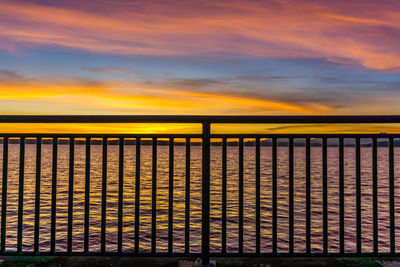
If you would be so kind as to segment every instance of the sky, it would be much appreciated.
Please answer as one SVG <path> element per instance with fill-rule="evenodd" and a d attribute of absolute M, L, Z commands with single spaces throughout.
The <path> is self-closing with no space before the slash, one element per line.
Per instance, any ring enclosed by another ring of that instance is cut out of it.
<path fill-rule="evenodd" d="M 128 0 L 68 0 L 64 1 L 44 0 L 0 0 L 0 114 L 44 114 L 77 115 L 82 114 L 133 115 L 137 114 L 204 115 L 341 115 L 400 114 L 400 0 L 338 0 L 334 1 L 316 0 L 235 0 L 231 1 L 191 0 L 182 1 Z M 22 131 L 23 126 L 11 126 Z"/>

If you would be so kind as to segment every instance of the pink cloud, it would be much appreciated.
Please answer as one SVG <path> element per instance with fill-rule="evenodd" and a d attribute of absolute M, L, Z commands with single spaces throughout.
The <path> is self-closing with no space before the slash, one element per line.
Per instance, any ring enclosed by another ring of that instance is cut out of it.
<path fill-rule="evenodd" d="M 68 6 L 47 6 L 29 3 L 17 4 L 13 1 L 5 0 L 0 3 L 0 49 L 8 49 L 25 46 L 59 46 L 101 53 L 131 55 L 188 56 L 218 55 L 223 56 L 289 58 L 323 58 L 336 63 L 356 65 L 366 68 L 382 70 L 400 71 L 400 7 L 398 1 L 315 1 L 307 0 L 291 1 L 264 1 L 260 2 L 239 0 L 233 1 L 141 1 L 137 2 L 125 1 L 70 1 Z"/>

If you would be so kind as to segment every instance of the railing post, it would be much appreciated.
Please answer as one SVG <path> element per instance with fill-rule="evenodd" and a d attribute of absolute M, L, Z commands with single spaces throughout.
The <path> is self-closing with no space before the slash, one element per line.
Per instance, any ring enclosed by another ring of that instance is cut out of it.
<path fill-rule="evenodd" d="M 203 122 L 202 127 L 202 190 L 202 257 L 201 261 L 203 266 L 209 265 L 210 243 L 210 122 Z"/>

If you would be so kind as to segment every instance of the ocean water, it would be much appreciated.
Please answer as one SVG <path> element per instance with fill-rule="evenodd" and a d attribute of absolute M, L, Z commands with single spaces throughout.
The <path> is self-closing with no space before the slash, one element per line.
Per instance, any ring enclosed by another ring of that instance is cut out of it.
<path fill-rule="evenodd" d="M 134 251 L 136 145 L 124 145 L 123 252 Z M 102 146 L 91 144 L 89 251 L 100 251 L 101 206 L 102 188 Z M 58 146 L 56 239 L 56 251 L 67 251 L 69 144 Z M 305 252 L 305 233 L 306 229 L 305 208 L 305 147 L 294 147 L 294 252 Z M 141 145 L 140 236 L 139 243 L 141 252 L 149 252 L 151 248 L 151 226 L 152 146 Z M 173 234 L 174 252 L 184 252 L 185 220 L 185 146 L 174 146 L 174 229 Z M 255 252 L 255 147 L 244 146 L 244 252 Z M 311 147 L 311 252 L 322 252 L 322 147 Z M 339 252 L 339 147 L 328 147 L 328 252 Z M 108 145 L 107 186 L 106 251 L 117 251 L 118 201 L 118 145 Z M 271 147 L 261 147 L 261 252 L 272 252 L 272 154 Z M 83 251 L 85 175 L 85 145 L 75 144 L 72 251 Z M 238 146 L 228 146 L 227 183 L 227 252 L 238 252 Z M 166 252 L 168 244 L 168 146 L 158 146 L 157 183 L 157 252 Z M 33 251 L 35 191 L 35 167 L 36 145 L 26 143 L 24 187 L 23 232 L 23 251 Z M 378 224 L 379 252 L 389 252 L 389 180 L 388 147 L 378 147 Z M 345 252 L 356 252 L 356 214 L 355 147 L 345 147 Z M 17 230 L 19 163 L 19 144 L 9 144 L 6 246 L 7 251 L 15 251 L 17 243 Z M 40 234 L 39 243 L 40 251 L 50 251 L 52 144 L 42 144 L 40 215 Z M 222 150 L 221 146 L 211 146 L 211 252 L 221 252 Z M 201 246 L 201 147 L 191 145 L 190 252 L 200 252 Z M 372 252 L 372 147 L 361 147 L 362 201 L 362 252 Z M 288 147 L 279 146 L 278 154 L 278 252 L 288 252 Z M 399 193 L 400 171 L 400 148 L 395 148 L 395 178 L 396 250 L 400 248 L 400 197 Z M 1 163 L 3 153 L 0 147 Z"/>

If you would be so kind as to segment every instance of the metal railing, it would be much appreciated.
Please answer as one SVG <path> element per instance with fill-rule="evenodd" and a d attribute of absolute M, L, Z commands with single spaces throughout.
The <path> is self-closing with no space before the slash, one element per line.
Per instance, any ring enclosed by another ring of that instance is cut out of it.
<path fill-rule="evenodd" d="M 356 256 L 397 256 L 395 226 L 394 139 L 400 138 L 400 134 L 215 134 L 211 133 L 211 123 L 236 123 L 240 124 L 271 123 L 285 124 L 296 123 L 400 123 L 400 116 L 0 116 L 0 123 L 202 123 L 202 132 L 198 134 L 31 134 L 0 134 L 3 142 L 3 165 L 0 243 L 0 255 L 123 255 L 146 256 L 201 256 L 203 264 L 208 264 L 210 257 L 225 256 Z M 157 166 L 157 147 L 159 139 L 169 139 L 168 210 L 168 233 L 167 252 L 158 252 L 157 247 Z M 64 138 L 69 139 L 68 215 L 67 242 L 66 251 L 61 252 L 56 250 L 57 183 L 57 161 L 59 141 Z M 102 138 L 102 180 L 100 242 L 100 252 L 91 252 L 89 246 L 89 231 L 91 171 L 90 173 L 92 140 Z M 389 188 L 390 252 L 381 253 L 378 248 L 378 141 L 382 138 L 388 141 Z M 124 153 L 126 139 L 133 139 L 136 153 L 135 186 L 134 228 L 134 252 L 123 252 L 123 242 L 124 168 Z M 328 246 L 328 139 L 338 139 L 339 171 L 339 252 L 330 253 Z M 315 138 L 322 139 L 322 252 L 313 252 L 311 232 L 311 141 Z M 118 197 L 117 252 L 109 252 L 106 248 L 107 208 L 107 152 L 109 139 L 118 139 Z M 295 139 L 304 139 L 305 156 L 305 252 L 296 252 L 294 248 L 295 239 L 294 228 L 294 155 Z M 34 219 L 34 236 L 33 251 L 24 251 L 23 244 L 25 142 L 33 138 L 36 142 L 36 169 Z M 356 252 L 345 252 L 345 159 L 344 155 L 345 139 L 355 139 L 356 225 Z M 245 139 L 253 139 L 255 148 L 255 235 L 253 252 L 245 252 L 244 247 L 244 207 L 244 155 Z M 174 252 L 174 146 L 176 139 L 185 139 L 185 186 L 184 252 Z M 220 252 L 210 252 L 210 150 L 213 139 L 221 140 L 221 213 Z M 140 251 L 140 237 L 141 155 L 143 139 L 152 139 L 152 170 L 150 251 L 146 252 Z M 227 252 L 227 183 L 229 179 L 227 169 L 229 139 L 238 139 L 238 220 L 238 249 L 234 252 Z M 372 159 L 372 226 L 373 251 L 367 252 L 362 251 L 362 216 L 361 201 L 362 197 L 361 174 L 361 141 L 364 137 L 371 139 Z M 83 138 L 85 147 L 84 218 L 84 246 L 81 252 L 72 251 L 74 196 L 74 169 L 75 141 Z M 201 252 L 192 252 L 190 239 L 191 177 L 190 171 L 191 157 L 191 139 L 201 138 Z M 39 246 L 40 230 L 41 158 L 42 140 L 52 138 L 52 166 L 50 232 L 49 251 L 41 251 Z M 16 251 L 6 251 L 7 237 L 7 186 L 9 159 L 9 143 L 11 139 L 19 139 L 19 173 Z M 288 252 L 280 252 L 278 235 L 278 138 L 288 139 Z M 270 140 L 272 185 L 271 184 L 272 218 L 271 224 L 272 240 L 272 251 L 262 252 L 261 189 L 261 151 L 266 139 Z"/>

